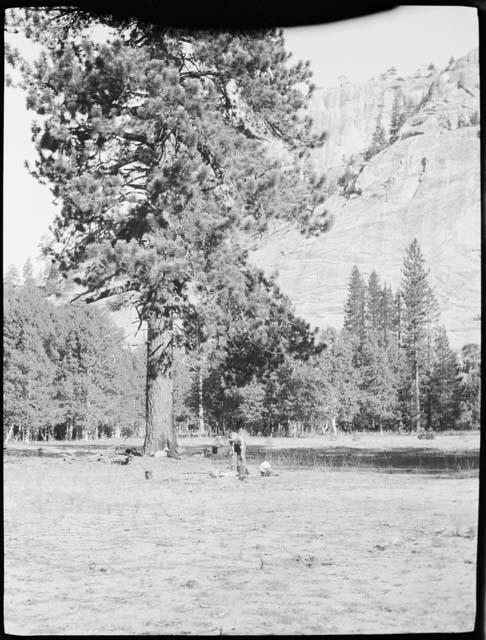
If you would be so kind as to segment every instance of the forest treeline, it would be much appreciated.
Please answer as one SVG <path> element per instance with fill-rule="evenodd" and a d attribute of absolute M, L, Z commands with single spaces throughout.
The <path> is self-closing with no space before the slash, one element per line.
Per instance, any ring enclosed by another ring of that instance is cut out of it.
<path fill-rule="evenodd" d="M 428 271 L 418 243 L 415 239 L 404 254 L 401 284 L 395 292 L 373 271 L 366 282 L 355 265 L 350 276 L 344 311 L 344 326 L 340 332 L 330 328 L 311 336 L 308 324 L 301 325 L 298 341 L 305 346 L 294 352 L 282 348 L 280 337 L 267 330 L 268 318 L 263 325 L 265 344 L 254 345 L 255 338 L 243 340 L 215 363 L 204 366 L 203 387 L 203 407 L 210 424 L 245 428 L 252 433 L 301 433 L 307 431 L 319 431 L 335 417 L 338 428 L 345 430 L 433 431 L 478 429 L 480 414 L 480 350 L 477 344 L 466 344 L 458 355 L 450 346 L 446 330 L 441 324 L 437 301 L 428 282 Z M 193 386 L 192 405 L 194 416 L 197 396 Z"/>
<path fill-rule="evenodd" d="M 318 432 L 334 418 L 339 429 L 403 431 L 470 429 L 479 428 L 480 392 L 480 351 L 478 345 L 467 344 L 458 355 L 451 349 L 446 331 L 440 324 L 438 305 L 428 283 L 426 265 L 416 240 L 405 251 L 401 284 L 395 292 L 373 271 L 366 281 L 356 266 L 350 275 L 342 330 L 316 331 L 295 315 L 289 300 L 270 282 L 260 277 L 267 294 L 266 303 L 248 301 L 246 314 L 233 323 L 226 340 L 201 342 L 190 351 L 176 350 L 174 362 L 174 417 L 179 433 L 192 430 L 222 432 L 241 427 L 254 434 Z M 86 304 L 69 304 L 60 297 L 55 278 L 36 281 L 27 262 L 21 279 L 13 268 L 4 277 L 4 434 L 20 439 L 77 438 L 142 435 L 144 430 L 146 344 L 130 348 L 106 309 Z"/>
<path fill-rule="evenodd" d="M 143 348 L 129 349 L 125 344 L 123 331 L 117 328 L 107 311 L 92 305 L 66 303 L 51 289 L 52 281 L 38 282 L 33 276 L 31 264 L 29 260 L 24 267 L 22 280 L 14 268 L 9 268 L 4 279 L 4 378 L 3 428 L 5 441 L 7 436 L 23 440 L 72 439 L 127 435 L 143 432 L 144 418 L 144 364 L 145 354 Z"/>

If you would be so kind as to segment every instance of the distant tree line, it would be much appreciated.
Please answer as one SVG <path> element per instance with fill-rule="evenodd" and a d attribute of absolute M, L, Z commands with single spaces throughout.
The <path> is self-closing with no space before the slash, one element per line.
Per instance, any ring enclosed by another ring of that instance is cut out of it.
<path fill-rule="evenodd" d="M 428 274 L 418 242 L 414 240 L 405 252 L 401 284 L 395 292 L 373 271 L 366 283 L 356 266 L 352 269 L 344 312 L 344 328 L 339 332 L 330 328 L 319 333 L 311 331 L 309 325 L 293 316 L 289 301 L 277 291 L 275 303 L 266 317 L 254 316 L 259 328 L 239 327 L 237 336 L 224 351 L 213 350 L 197 356 L 203 374 L 197 367 L 179 360 L 179 376 L 186 381 L 177 406 L 177 420 L 195 424 L 202 411 L 209 426 L 226 430 L 242 427 L 253 433 L 293 433 L 322 430 L 325 424 L 334 417 L 338 427 L 345 430 L 436 431 L 479 428 L 480 412 L 480 351 L 477 344 L 464 345 L 459 356 L 451 349 L 446 330 L 440 325 L 438 306 L 428 280 Z"/>
<path fill-rule="evenodd" d="M 353 427 L 360 428 L 403 430 L 440 430 L 477 428 L 479 424 L 480 363 L 479 346 L 471 344 L 464 346 L 459 358 L 451 348 L 445 328 L 440 325 L 438 305 L 428 281 L 428 272 L 418 243 L 415 239 L 407 249 L 404 258 L 401 284 L 395 294 L 387 284 L 381 285 L 377 274 L 373 271 L 366 283 L 355 266 L 351 274 L 345 310 L 344 331 L 353 337 L 353 361 L 357 377 L 356 385 L 350 391 L 355 398 L 356 411 L 353 417 Z"/>
<path fill-rule="evenodd" d="M 4 441 L 7 437 L 24 440 L 73 439 L 142 434 L 144 422 L 144 389 L 145 345 L 135 349 L 126 347 L 123 331 L 117 328 L 107 311 L 92 305 L 66 303 L 53 293 L 54 278 L 47 278 L 41 284 L 34 279 L 30 260 L 24 266 L 22 279 L 14 267 L 10 267 L 4 277 L 4 331 L 3 380 L 4 388 L 3 421 Z"/>
<path fill-rule="evenodd" d="M 176 349 L 174 356 L 174 420 L 179 432 L 225 432 L 242 427 L 252 434 L 299 434 L 322 431 L 333 419 L 341 430 L 409 431 L 465 429 L 479 428 L 480 413 L 480 351 L 477 344 L 464 345 L 459 356 L 451 349 L 445 329 L 439 323 L 439 312 L 417 240 L 413 241 L 405 253 L 401 284 L 395 292 L 373 271 L 366 282 L 356 266 L 352 268 L 344 310 L 344 325 L 341 331 L 330 328 L 320 332 L 296 316 L 289 299 L 257 269 L 249 274 L 239 314 L 229 313 L 214 320 L 224 332 L 200 334 L 190 349 Z M 93 305 L 65 303 L 59 295 L 58 280 L 52 274 L 41 283 L 34 280 L 30 263 L 26 264 L 22 278 L 11 268 L 4 277 L 4 435 L 25 440 L 55 438 L 67 439 L 143 435 L 145 416 L 145 387 L 146 345 L 130 349 L 106 310 Z"/>

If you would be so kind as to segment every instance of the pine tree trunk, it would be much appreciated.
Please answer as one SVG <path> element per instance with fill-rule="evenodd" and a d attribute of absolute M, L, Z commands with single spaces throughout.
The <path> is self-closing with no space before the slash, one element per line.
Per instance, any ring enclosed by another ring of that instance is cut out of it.
<path fill-rule="evenodd" d="M 204 417 L 203 398 L 203 379 L 201 370 L 199 368 L 198 379 L 198 391 L 199 413 L 199 431 L 200 435 L 204 435 L 205 433 Z"/>
<path fill-rule="evenodd" d="M 172 372 L 173 352 L 171 327 L 161 319 L 152 317 L 148 319 L 147 336 L 147 367 L 146 390 L 146 429 L 144 447 L 145 456 L 168 447 L 169 453 L 175 454 L 177 450 L 177 442 L 173 418 L 173 387 Z"/>

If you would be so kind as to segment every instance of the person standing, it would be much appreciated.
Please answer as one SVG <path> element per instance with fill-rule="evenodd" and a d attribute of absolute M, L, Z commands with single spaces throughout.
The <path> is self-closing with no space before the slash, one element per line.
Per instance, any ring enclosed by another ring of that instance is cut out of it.
<path fill-rule="evenodd" d="M 246 464 L 246 443 L 244 438 L 241 433 L 232 432 L 230 436 L 230 443 L 233 449 L 233 453 L 236 457 L 236 465 L 237 475 L 240 480 L 244 480 L 248 474 L 248 470 Z"/>

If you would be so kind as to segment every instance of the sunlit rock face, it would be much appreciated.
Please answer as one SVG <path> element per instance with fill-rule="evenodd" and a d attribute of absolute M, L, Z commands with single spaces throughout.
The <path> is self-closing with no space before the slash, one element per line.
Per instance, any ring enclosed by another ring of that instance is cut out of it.
<path fill-rule="evenodd" d="M 373 269 L 395 289 L 399 286 L 404 250 L 416 236 L 430 270 L 430 279 L 441 309 L 441 321 L 448 331 L 452 346 L 458 349 L 466 342 L 480 342 L 480 142 L 478 134 L 479 92 L 478 50 L 476 50 L 439 71 L 426 67 L 409 78 L 398 78 L 393 69 L 364 85 L 353 85 L 343 80 L 338 88 L 317 91 L 311 109 L 317 131 L 328 131 L 327 143 L 315 153 L 315 163 L 330 176 L 330 194 L 325 205 L 334 222 L 330 231 L 317 238 L 305 239 L 295 230 L 287 227 L 272 234 L 252 257 L 267 272 L 278 271 L 278 284 L 295 304 L 297 312 L 314 325 L 341 327 L 348 280 L 354 263 L 367 278 Z M 357 157 L 361 171 L 355 183 L 354 193 L 344 196 L 336 181 L 352 156 Z M 369 145 L 379 118 L 387 135 L 387 146 L 366 163 L 361 156 Z M 404 116 L 394 142 L 388 141 L 393 104 Z"/>

